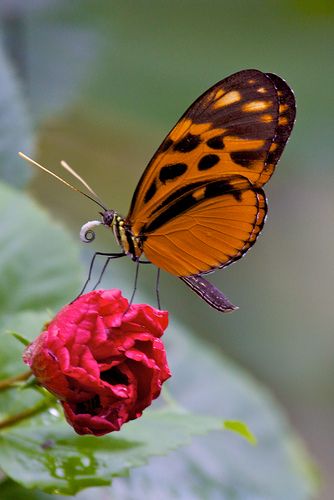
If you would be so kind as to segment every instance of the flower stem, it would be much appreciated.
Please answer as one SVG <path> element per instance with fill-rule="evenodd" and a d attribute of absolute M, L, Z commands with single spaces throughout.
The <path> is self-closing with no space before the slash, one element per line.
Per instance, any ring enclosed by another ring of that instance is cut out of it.
<path fill-rule="evenodd" d="M 1 421 L 0 422 L 0 429 L 5 429 L 3 428 L 9 427 L 21 421 L 34 416 L 44 411 L 50 407 L 50 402 L 52 401 L 48 398 L 41 401 L 34 406 L 28 409 L 7 418 Z"/>
<path fill-rule="evenodd" d="M 1 381 L 0 382 L 0 391 L 4 391 L 11 388 L 18 382 L 27 380 L 32 374 L 30 370 L 23 373 L 8 378 Z"/>

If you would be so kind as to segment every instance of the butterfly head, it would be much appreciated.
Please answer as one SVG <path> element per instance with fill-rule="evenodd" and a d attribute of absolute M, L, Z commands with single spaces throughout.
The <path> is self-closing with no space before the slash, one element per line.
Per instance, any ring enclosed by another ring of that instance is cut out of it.
<path fill-rule="evenodd" d="M 113 210 L 104 210 L 103 212 L 99 212 L 101 216 L 101 220 L 95 220 L 89 221 L 82 226 L 80 232 L 80 240 L 83 242 L 88 243 L 93 242 L 96 236 L 93 228 L 99 225 L 102 225 L 108 228 L 112 228 L 115 224 L 117 217 L 117 213 Z"/>
<path fill-rule="evenodd" d="M 112 227 L 115 221 L 116 216 L 116 212 L 113 210 L 105 210 L 104 212 L 100 212 L 100 214 L 102 218 L 102 224 L 108 227 Z"/>

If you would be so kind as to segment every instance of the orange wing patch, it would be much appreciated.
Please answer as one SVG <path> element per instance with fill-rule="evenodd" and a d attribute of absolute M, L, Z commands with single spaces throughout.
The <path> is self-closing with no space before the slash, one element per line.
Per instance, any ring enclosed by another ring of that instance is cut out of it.
<path fill-rule="evenodd" d="M 205 188 L 206 192 L 204 198 L 199 202 L 196 197 L 196 191 L 184 195 L 182 200 L 178 199 L 166 210 L 159 213 L 156 218 L 145 229 L 145 239 L 143 247 L 146 256 L 157 266 L 173 274 L 180 276 L 186 276 L 209 272 L 218 267 L 224 267 L 242 256 L 255 241 L 263 225 L 266 213 L 266 206 L 265 195 L 261 189 L 254 189 L 247 180 L 241 177 L 237 177 L 207 184 Z"/>
<path fill-rule="evenodd" d="M 235 103 L 240 101 L 241 99 L 241 95 L 239 91 L 231 91 L 224 94 L 224 93 L 221 88 L 216 94 L 215 98 L 215 102 L 213 104 L 213 108 L 216 109 L 224 107 Z M 222 93 L 222 97 L 218 97 L 221 95 Z"/>
<path fill-rule="evenodd" d="M 260 112 L 265 110 L 271 107 L 273 103 L 269 101 L 258 100 L 254 100 L 256 101 L 251 101 L 247 103 L 242 106 L 242 111 L 247 113 L 248 112 Z"/>

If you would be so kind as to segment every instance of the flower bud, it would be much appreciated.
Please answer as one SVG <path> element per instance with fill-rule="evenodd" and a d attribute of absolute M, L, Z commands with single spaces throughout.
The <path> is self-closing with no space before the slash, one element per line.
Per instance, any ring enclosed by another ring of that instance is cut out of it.
<path fill-rule="evenodd" d="M 62 309 L 48 325 L 46 329 L 26 349 L 23 356 L 24 362 L 28 364 L 41 385 L 45 387 L 61 401 L 67 420 L 78 434 L 87 434 L 102 435 L 119 429 L 127 421 L 138 418 L 142 413 L 160 393 L 163 382 L 170 377 L 164 346 L 160 338 L 168 325 L 168 313 L 144 304 L 131 306 L 118 289 L 93 291 L 82 296 Z"/>

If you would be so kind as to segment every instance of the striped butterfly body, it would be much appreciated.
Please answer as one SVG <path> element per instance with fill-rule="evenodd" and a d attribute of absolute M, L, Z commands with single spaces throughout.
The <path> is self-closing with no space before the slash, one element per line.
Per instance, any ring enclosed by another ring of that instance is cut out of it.
<path fill-rule="evenodd" d="M 263 226 L 267 210 L 266 198 L 262 188 L 270 178 L 287 142 L 295 120 L 295 101 L 293 93 L 285 81 L 276 75 L 255 70 L 243 70 L 219 82 L 204 93 L 191 105 L 164 140 L 145 170 L 135 191 L 127 217 L 123 218 L 113 210 L 106 210 L 103 204 L 102 224 L 112 229 L 123 252 L 137 262 L 142 254 L 159 268 L 179 277 L 210 305 L 223 312 L 236 309 L 220 291 L 205 279 L 204 275 L 218 268 L 223 268 L 241 258 L 255 242 Z M 89 223 L 82 228 L 84 241 L 86 228 L 93 226 Z"/>

